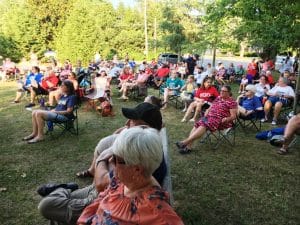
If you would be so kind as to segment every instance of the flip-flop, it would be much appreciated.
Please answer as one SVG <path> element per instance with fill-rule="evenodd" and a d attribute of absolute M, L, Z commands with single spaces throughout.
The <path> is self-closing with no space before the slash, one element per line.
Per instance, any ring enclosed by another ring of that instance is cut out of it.
<path fill-rule="evenodd" d="M 93 177 L 93 173 L 92 175 L 91 172 L 89 170 L 86 170 L 79 172 L 75 175 L 79 178 L 82 178 Z"/>
<path fill-rule="evenodd" d="M 29 144 L 32 144 L 44 141 L 44 139 L 32 139 L 26 142 Z"/>
<path fill-rule="evenodd" d="M 28 141 L 34 138 L 36 136 L 28 136 L 21 139 L 24 141 Z"/>

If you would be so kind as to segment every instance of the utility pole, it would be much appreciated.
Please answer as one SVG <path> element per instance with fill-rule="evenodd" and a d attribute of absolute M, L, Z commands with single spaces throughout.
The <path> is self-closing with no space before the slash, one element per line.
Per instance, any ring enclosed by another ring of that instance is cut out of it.
<path fill-rule="evenodd" d="M 147 0 L 144 0 L 144 25 L 145 41 L 145 50 L 146 60 L 148 57 L 148 39 L 147 24 Z"/>
<path fill-rule="evenodd" d="M 156 57 L 157 54 L 157 19 L 155 16 L 154 21 L 154 51 Z"/>

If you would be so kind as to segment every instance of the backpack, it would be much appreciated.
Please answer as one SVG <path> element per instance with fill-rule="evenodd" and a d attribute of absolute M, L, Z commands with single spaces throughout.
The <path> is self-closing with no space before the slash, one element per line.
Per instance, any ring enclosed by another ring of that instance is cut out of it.
<path fill-rule="evenodd" d="M 273 136 L 278 135 L 283 135 L 284 133 L 284 127 L 279 127 L 281 128 L 275 128 L 271 130 L 263 131 L 256 134 L 256 138 L 260 140 L 270 140 Z"/>
<path fill-rule="evenodd" d="M 102 104 L 100 104 L 101 110 L 101 115 L 104 117 L 110 116 L 114 116 L 113 112 L 112 111 L 112 107 L 111 103 L 107 100 L 106 100 L 100 103 Z"/>

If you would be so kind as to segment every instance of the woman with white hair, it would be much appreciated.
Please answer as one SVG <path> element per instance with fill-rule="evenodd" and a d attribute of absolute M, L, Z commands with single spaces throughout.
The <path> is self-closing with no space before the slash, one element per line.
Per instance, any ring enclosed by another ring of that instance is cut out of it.
<path fill-rule="evenodd" d="M 155 129 L 144 126 L 137 126 L 132 128 L 123 130 L 116 139 L 112 147 L 112 155 L 102 159 L 108 164 L 108 160 L 114 164 L 114 176 L 111 181 L 110 186 L 103 192 L 101 192 L 96 200 L 84 210 L 77 222 L 79 225 L 88 224 L 131 224 L 184 224 L 171 207 L 168 202 L 168 195 L 160 186 L 157 181 L 153 178 L 152 173 L 158 168 L 163 157 L 162 143 L 160 137 Z"/>
<path fill-rule="evenodd" d="M 245 89 L 245 93 L 237 97 L 238 109 L 238 115 L 245 116 L 247 116 L 253 113 L 258 110 L 262 110 L 263 109 L 262 104 L 260 100 L 256 95 L 255 97 L 256 89 L 255 85 L 250 84 L 248 85 L 247 85 Z"/>
<path fill-rule="evenodd" d="M 276 86 L 271 89 L 271 90 L 266 93 L 269 97 L 267 101 L 266 101 L 264 105 L 265 117 L 262 121 L 263 122 L 267 121 L 269 113 L 273 105 L 274 107 L 274 114 L 272 122 L 272 126 L 277 124 L 277 120 L 281 110 L 282 106 L 286 106 L 290 104 L 293 100 L 295 96 L 295 93 L 293 89 L 289 86 L 288 85 L 288 79 L 284 77 L 280 77 Z"/>

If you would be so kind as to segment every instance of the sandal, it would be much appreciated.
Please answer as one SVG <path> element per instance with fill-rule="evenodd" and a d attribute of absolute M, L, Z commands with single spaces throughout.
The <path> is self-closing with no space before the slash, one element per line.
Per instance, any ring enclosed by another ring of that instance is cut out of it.
<path fill-rule="evenodd" d="M 36 136 L 33 136 L 29 135 L 31 136 L 27 136 L 21 139 L 24 141 L 28 141 L 34 138 Z"/>
<path fill-rule="evenodd" d="M 187 147 L 180 149 L 179 152 L 181 154 L 187 154 L 191 153 L 191 149 Z"/>
<path fill-rule="evenodd" d="M 278 154 L 283 155 L 287 154 L 288 153 L 288 149 L 282 148 L 280 148 L 277 152 Z"/>
<path fill-rule="evenodd" d="M 79 172 L 75 175 L 79 178 L 82 178 L 93 177 L 93 173 L 92 175 L 91 172 L 89 170 L 86 170 Z"/>
<path fill-rule="evenodd" d="M 29 144 L 32 144 L 37 143 L 45 140 L 43 139 L 36 139 L 34 138 L 26 142 Z"/>

